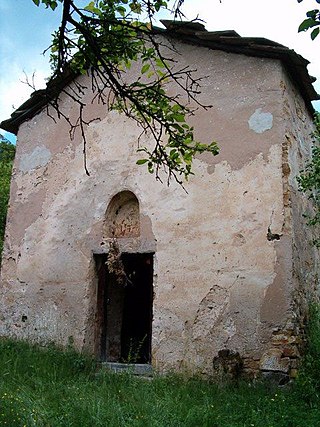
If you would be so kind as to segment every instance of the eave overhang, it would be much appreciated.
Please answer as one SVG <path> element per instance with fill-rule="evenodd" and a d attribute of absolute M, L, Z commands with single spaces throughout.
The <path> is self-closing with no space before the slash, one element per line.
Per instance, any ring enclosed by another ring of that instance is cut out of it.
<path fill-rule="evenodd" d="M 320 98 L 312 85 L 316 79 L 309 75 L 307 69 L 308 61 L 293 50 L 273 41 L 264 38 L 252 37 L 242 37 L 233 30 L 209 32 L 205 28 L 201 23 L 193 22 L 185 22 L 161 20 L 166 29 L 156 28 L 154 30 L 155 34 L 159 34 L 176 39 L 182 42 L 203 47 L 210 49 L 256 57 L 275 59 L 281 61 L 291 79 L 298 89 L 305 102 L 310 113 L 314 115 L 314 109 L 311 102 Z M 61 77 L 49 81 L 46 89 L 35 91 L 28 100 L 21 105 L 18 109 L 13 112 L 10 118 L 0 123 L 0 128 L 12 133 L 17 134 L 20 125 L 25 121 L 30 119 L 47 106 L 51 99 L 55 99 L 59 94 L 76 76 L 76 75 L 68 70 Z"/>

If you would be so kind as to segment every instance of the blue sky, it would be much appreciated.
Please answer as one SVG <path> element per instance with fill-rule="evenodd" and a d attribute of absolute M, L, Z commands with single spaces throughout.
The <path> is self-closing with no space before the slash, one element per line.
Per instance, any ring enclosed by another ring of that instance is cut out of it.
<path fill-rule="evenodd" d="M 31 0 L 0 0 L 0 88 L 0 121 L 9 118 L 12 111 L 21 105 L 29 96 L 32 91 L 27 85 L 20 81 L 25 81 L 24 71 L 30 77 L 35 71 L 35 82 L 37 86 L 43 87 L 45 78 L 50 74 L 50 68 L 48 64 L 48 57 L 46 58 L 41 54 L 50 43 L 51 33 L 59 26 L 59 14 L 43 8 L 37 8 Z M 10 135 L 5 136 L 10 139 Z"/>
<path fill-rule="evenodd" d="M 0 0 L 0 121 L 9 118 L 11 113 L 30 96 L 31 89 L 21 81 L 25 80 L 24 71 L 30 78 L 35 71 L 35 82 L 37 89 L 44 86 L 46 77 L 50 76 L 50 69 L 48 63 L 48 56 L 43 58 L 42 53 L 50 43 L 51 33 L 58 28 L 60 20 L 60 11 L 53 12 L 42 7 L 37 8 L 31 0 Z M 316 89 L 320 93 L 320 38 L 312 42 L 308 34 L 297 34 L 298 24 L 304 19 L 307 10 L 319 7 L 315 0 L 305 0 L 300 4 L 295 0 L 222 0 L 221 4 L 218 0 L 185 0 L 185 11 L 187 18 L 192 19 L 197 16 L 205 20 L 206 29 L 213 31 L 218 30 L 235 29 L 241 36 L 265 37 L 283 44 L 293 49 L 311 62 L 308 68 L 310 74 L 319 79 L 315 85 Z M 320 101 L 313 105 L 320 111 Z M 83 0 L 83 5 L 87 4 L 90 0 Z M 11 139 L 10 135 L 5 135 Z"/>

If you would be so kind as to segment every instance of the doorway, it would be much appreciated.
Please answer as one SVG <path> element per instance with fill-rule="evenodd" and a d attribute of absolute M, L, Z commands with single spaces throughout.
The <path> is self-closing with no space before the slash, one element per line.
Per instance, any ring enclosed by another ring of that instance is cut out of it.
<path fill-rule="evenodd" d="M 97 332 L 96 336 L 97 350 L 97 356 L 100 361 L 125 363 L 151 363 L 152 306 L 153 298 L 153 253 L 123 253 L 121 257 L 126 277 L 125 284 L 119 284 L 113 274 L 109 272 L 106 263 L 107 255 L 95 255 L 98 275 L 97 304 Z"/>

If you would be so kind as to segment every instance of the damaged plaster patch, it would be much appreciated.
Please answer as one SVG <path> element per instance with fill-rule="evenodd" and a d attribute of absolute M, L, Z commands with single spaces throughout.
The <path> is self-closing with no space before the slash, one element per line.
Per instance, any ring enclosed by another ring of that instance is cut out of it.
<path fill-rule="evenodd" d="M 51 152 L 46 147 L 42 145 L 43 146 L 38 146 L 30 153 L 23 154 L 21 157 L 19 167 L 20 171 L 21 171 L 25 173 L 37 168 L 37 167 L 41 167 L 46 165 L 49 161 L 51 158 Z"/>
<path fill-rule="evenodd" d="M 214 285 L 200 303 L 200 305 L 195 318 L 193 328 L 193 339 L 200 339 L 206 336 L 208 336 L 219 320 L 225 311 L 228 305 L 228 301 L 229 293 L 228 289 L 221 287 L 217 285 Z"/>
<path fill-rule="evenodd" d="M 267 112 L 262 112 L 262 108 L 259 108 L 251 115 L 248 121 L 249 127 L 250 129 L 259 134 L 264 132 L 267 130 L 271 129 L 273 125 L 273 116 L 271 113 Z"/>

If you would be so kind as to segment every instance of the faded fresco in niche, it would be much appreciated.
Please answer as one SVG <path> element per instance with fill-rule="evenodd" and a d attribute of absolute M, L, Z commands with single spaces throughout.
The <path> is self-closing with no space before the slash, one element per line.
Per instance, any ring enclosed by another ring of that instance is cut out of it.
<path fill-rule="evenodd" d="M 114 196 L 110 202 L 106 214 L 106 219 L 104 229 L 104 236 L 107 238 L 132 237 L 136 237 L 140 236 L 140 221 L 139 202 L 135 195 L 129 191 L 122 191 Z"/>

